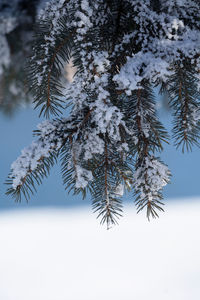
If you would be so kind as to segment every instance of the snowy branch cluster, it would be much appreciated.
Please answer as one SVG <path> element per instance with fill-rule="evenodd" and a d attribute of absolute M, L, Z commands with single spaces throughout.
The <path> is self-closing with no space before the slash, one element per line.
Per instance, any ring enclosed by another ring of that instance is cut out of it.
<path fill-rule="evenodd" d="M 184 24 L 184 18 L 188 19 L 188 11 L 194 16 L 198 10 L 198 5 L 193 3 L 194 7 L 191 7 L 191 2 L 184 3 L 180 2 L 180 7 L 174 8 L 175 1 L 161 1 L 163 12 L 158 14 L 154 12 L 148 7 L 150 1 L 131 1 L 137 16 L 134 19 L 139 27 L 139 31 L 137 39 L 137 43 L 141 43 L 141 50 L 131 57 L 127 57 L 127 61 L 118 74 L 113 78 L 118 84 L 120 89 L 126 89 L 127 94 L 131 94 L 131 91 L 137 89 L 143 79 L 148 79 L 153 83 L 161 79 L 166 82 L 171 73 L 171 66 L 174 62 L 183 60 L 187 57 L 192 59 L 197 55 L 196 69 L 199 70 L 199 58 L 200 40 L 199 29 L 196 29 L 194 25 L 196 25 L 193 19 L 189 18 L 192 23 L 190 27 Z M 153 39 L 150 33 L 153 29 L 155 36 Z M 116 46 L 123 50 L 123 45 Z"/>
<path fill-rule="evenodd" d="M 42 159 L 50 156 L 52 152 L 57 151 L 61 148 L 63 140 L 63 133 L 65 129 L 61 122 L 53 121 L 54 122 L 49 121 L 45 121 L 37 126 L 38 127 L 40 138 L 36 141 L 32 142 L 30 146 L 22 150 L 21 154 L 16 161 L 12 163 L 11 167 L 12 171 L 9 177 L 13 178 L 13 188 L 16 189 L 20 185 L 21 185 L 27 174 L 28 173 L 32 172 L 39 167 L 42 163 Z M 62 139 L 59 135 L 59 132 L 62 132 Z"/>
<path fill-rule="evenodd" d="M 32 87 L 36 94 L 35 101 L 37 106 L 42 105 L 41 112 L 58 114 L 63 105 L 63 99 L 72 105 L 71 116 L 65 120 L 45 122 L 39 125 L 40 136 L 39 140 L 23 151 L 22 155 L 12 165 L 12 171 L 10 176 L 13 180 L 12 188 L 15 190 L 22 185 L 27 172 L 36 169 L 42 162 L 41 157 L 48 157 L 54 150 L 68 151 L 66 168 L 67 180 L 71 180 L 75 190 L 83 190 L 94 185 L 96 190 L 93 194 L 98 199 L 104 185 L 104 192 L 96 207 L 106 218 L 107 222 L 116 203 L 124 190 L 124 186 L 131 185 L 136 193 L 138 210 L 147 206 L 148 215 L 157 216 L 156 209 L 160 209 L 161 190 L 169 181 L 170 173 L 167 167 L 156 157 L 158 152 L 162 150 L 162 142 L 168 137 L 157 117 L 154 99 L 153 88 L 160 84 L 167 88 L 177 124 L 174 130 L 176 135 L 178 129 L 183 137 L 183 142 L 188 143 L 191 134 L 198 135 L 199 123 L 199 55 L 200 41 L 199 6 L 196 1 L 150 1 L 128 0 L 124 1 L 52 0 L 40 12 L 38 22 L 39 26 L 38 39 L 35 44 L 31 64 Z M 60 86 L 61 66 L 71 58 L 77 70 L 71 85 Z M 133 170 L 130 162 L 132 158 L 136 162 Z M 192 83 L 195 93 L 187 86 Z M 154 5 L 159 3 L 159 8 Z"/>

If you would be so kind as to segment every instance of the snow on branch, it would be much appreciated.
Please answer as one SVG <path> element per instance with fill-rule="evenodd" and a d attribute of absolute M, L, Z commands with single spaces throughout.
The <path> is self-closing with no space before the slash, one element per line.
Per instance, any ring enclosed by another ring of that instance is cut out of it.
<path fill-rule="evenodd" d="M 199 55 L 200 41 L 199 8 L 196 1 L 183 1 L 125 0 L 121 1 L 89 0 L 51 0 L 39 14 L 37 31 L 30 68 L 30 80 L 35 99 L 36 107 L 42 105 L 41 112 L 49 117 L 50 113 L 59 115 L 71 103 L 70 118 L 41 123 L 38 133 L 39 139 L 23 151 L 21 155 L 12 165 L 11 176 L 13 189 L 17 189 L 31 172 L 46 172 L 44 161 L 56 157 L 61 153 L 63 180 L 65 185 L 76 194 L 82 191 L 84 198 L 88 190 L 92 194 L 93 207 L 108 225 L 115 222 L 121 214 L 121 198 L 126 187 L 135 189 L 137 210 L 147 208 L 147 216 L 157 217 L 157 210 L 162 210 L 162 189 L 169 181 L 170 173 L 167 167 L 155 155 L 163 149 L 162 143 L 168 141 L 168 134 L 157 117 L 155 96 L 153 89 L 161 83 L 165 86 L 174 114 L 174 139 L 178 143 L 198 144 L 200 127 L 199 106 Z M 70 59 L 76 71 L 71 84 L 66 85 L 62 79 L 63 69 Z"/>
<path fill-rule="evenodd" d="M 147 207 L 147 217 L 149 218 L 150 216 L 154 217 L 158 217 L 156 209 L 163 210 L 161 206 L 163 204 L 159 201 L 163 198 L 162 197 L 161 191 L 166 184 L 170 181 L 170 172 L 167 166 L 161 162 L 153 156 L 146 156 L 137 166 L 134 175 L 134 184 L 135 194 L 138 196 L 136 200 L 136 205 L 139 213 L 144 207 Z"/>
<path fill-rule="evenodd" d="M 50 157 L 52 153 L 56 153 L 61 147 L 63 143 L 63 139 L 64 135 L 63 131 L 66 129 L 62 122 L 58 121 L 45 121 L 38 125 L 38 135 L 41 137 L 37 140 L 32 142 L 32 144 L 26 148 L 22 150 L 21 155 L 17 159 L 17 160 L 12 163 L 11 168 L 11 172 L 9 177 L 13 180 L 12 187 L 15 191 L 20 185 L 23 185 L 27 175 L 32 173 L 38 168 L 43 165 L 43 159 Z"/>

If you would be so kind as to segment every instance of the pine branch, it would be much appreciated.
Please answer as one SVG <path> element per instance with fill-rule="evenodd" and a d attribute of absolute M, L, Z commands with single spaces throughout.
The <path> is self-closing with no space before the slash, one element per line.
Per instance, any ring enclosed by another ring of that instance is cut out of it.
<path fill-rule="evenodd" d="M 136 155 L 135 172 L 133 182 L 134 194 L 136 197 L 136 206 L 138 212 L 146 208 L 147 210 L 147 215 L 148 219 L 157 217 L 158 215 L 157 210 L 163 210 L 161 201 L 162 197 L 161 191 L 164 185 L 166 185 L 169 181 L 170 173 L 166 166 L 159 161 L 159 159 L 154 157 L 151 153 L 162 150 L 162 142 L 168 138 L 166 132 L 161 124 L 158 120 L 156 115 L 154 97 L 151 87 L 147 82 L 143 82 L 142 88 L 133 92 L 131 96 L 132 102 L 128 101 L 126 110 L 125 111 L 126 118 L 129 119 L 130 126 L 132 126 L 137 138 L 136 149 Z"/>
<path fill-rule="evenodd" d="M 198 92 L 197 85 L 198 80 L 195 74 L 194 67 L 188 62 L 186 61 L 180 65 L 179 63 L 174 65 L 174 75 L 170 78 L 168 83 L 169 87 L 170 103 L 171 106 L 174 111 L 174 118 L 173 137 L 175 140 L 175 144 L 177 148 L 182 146 L 182 151 L 187 150 L 187 151 L 192 150 L 192 146 L 195 145 L 199 146 L 200 130 L 200 122 L 199 109 L 200 93 Z"/>
<path fill-rule="evenodd" d="M 51 168 L 57 160 L 58 154 L 59 156 L 59 151 L 65 144 L 71 128 L 68 130 L 68 120 L 61 120 L 57 121 L 56 120 L 52 121 L 45 121 L 38 126 L 38 130 L 34 134 L 39 137 L 38 140 L 34 141 L 31 145 L 23 150 L 21 155 L 17 159 L 11 166 L 11 171 L 6 182 L 10 186 L 7 191 L 7 194 L 11 194 L 17 201 L 21 201 L 21 197 L 23 194 L 27 201 L 32 193 L 33 194 L 36 189 L 35 184 L 41 184 L 44 177 L 47 177 Z"/>
<path fill-rule="evenodd" d="M 31 66 L 29 69 L 29 80 L 31 83 L 31 90 L 35 97 L 34 101 L 36 105 L 35 108 L 42 105 L 40 115 L 43 114 L 47 117 L 51 114 L 58 115 L 63 107 L 63 88 L 61 83 L 61 79 L 64 66 L 66 64 L 70 61 L 72 45 L 73 36 L 74 32 L 66 29 L 66 17 L 62 17 L 62 18 L 58 20 L 57 26 L 61 32 L 58 37 L 51 34 L 52 28 L 51 24 L 48 19 L 46 22 L 44 20 L 41 24 L 37 24 L 36 31 L 37 29 L 37 35 L 35 41 L 35 45 L 33 46 L 34 54 L 30 62 Z"/>
<path fill-rule="evenodd" d="M 46 157 L 41 156 L 37 161 L 37 167 L 33 170 L 32 171 L 31 167 L 27 167 L 26 174 L 21 177 L 20 176 L 20 181 L 16 183 L 16 176 L 13 176 L 13 173 L 11 172 L 6 182 L 7 185 L 10 186 L 7 190 L 6 195 L 10 195 L 14 198 L 16 202 L 21 202 L 21 198 L 23 194 L 27 202 L 30 198 L 30 196 L 34 194 L 35 191 L 36 193 L 36 189 L 35 185 L 37 184 L 38 185 L 42 184 L 42 180 L 49 175 L 50 169 L 54 164 L 56 161 L 57 157 L 57 153 L 58 152 L 54 151 L 53 152 L 48 154 L 50 156 L 46 158 Z"/>
<path fill-rule="evenodd" d="M 142 158 L 138 158 L 136 165 L 136 171 L 134 175 L 135 183 L 134 185 L 136 198 L 135 202 L 137 208 L 137 212 L 139 212 L 145 208 L 147 209 L 147 217 L 150 221 L 150 217 L 156 218 L 158 215 L 157 211 L 164 211 L 162 207 L 163 203 L 161 201 L 163 197 L 161 193 L 162 188 L 169 182 L 170 177 L 170 173 L 167 167 L 162 163 L 161 163 L 159 159 L 149 155 Z"/>
<path fill-rule="evenodd" d="M 174 133 L 175 145 L 190 149 L 193 144 L 199 144 L 200 119 L 199 96 L 199 51 L 197 46 L 200 42 L 199 35 L 199 7 L 195 1 L 191 0 L 183 5 L 175 1 L 105 0 L 91 1 L 51 0 L 38 18 L 36 37 L 30 67 L 29 79 L 32 85 L 32 92 L 35 96 L 36 107 L 41 106 L 41 113 L 48 117 L 52 114 L 61 114 L 66 101 L 72 104 L 69 118 L 51 121 L 42 124 L 36 134 L 39 138 L 35 145 L 26 152 L 25 158 L 21 157 L 14 166 L 11 174 L 12 188 L 9 192 L 15 196 L 31 192 L 35 181 L 42 179 L 48 172 L 56 157 L 60 156 L 65 188 L 77 194 L 82 192 L 83 198 L 90 192 L 92 198 L 93 208 L 102 223 L 106 223 L 108 228 L 117 221 L 122 214 L 122 196 L 125 188 L 135 191 L 137 211 L 147 209 L 147 217 L 157 217 L 162 208 L 162 188 L 169 182 L 170 173 L 166 165 L 161 162 L 156 153 L 163 151 L 163 142 L 168 142 L 168 134 L 157 117 L 155 97 L 153 88 L 161 84 L 161 92 L 167 92 L 174 114 Z M 72 85 L 65 86 L 61 79 L 64 66 L 68 63 L 71 57 L 76 71 Z"/>
<path fill-rule="evenodd" d="M 104 152 L 103 155 L 99 156 L 94 165 L 94 169 L 92 166 L 94 180 L 91 183 L 91 189 L 93 208 L 94 212 L 98 212 L 97 218 L 101 218 L 101 224 L 106 223 L 108 230 L 112 225 L 117 224 L 118 218 L 122 216 L 122 204 L 120 199 L 123 195 L 125 186 L 131 187 L 130 186 L 132 183 L 132 171 L 130 167 L 126 161 L 122 161 L 119 153 L 113 152 L 111 146 L 105 138 Z"/>

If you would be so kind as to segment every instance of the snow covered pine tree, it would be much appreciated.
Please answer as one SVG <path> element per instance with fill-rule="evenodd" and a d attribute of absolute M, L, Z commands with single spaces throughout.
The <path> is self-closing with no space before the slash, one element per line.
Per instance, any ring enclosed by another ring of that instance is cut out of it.
<path fill-rule="evenodd" d="M 122 211 L 121 198 L 125 188 L 133 191 L 138 212 L 146 208 L 148 218 L 158 216 L 158 211 L 162 211 L 162 188 L 169 182 L 170 172 L 157 156 L 162 149 L 162 143 L 168 141 L 168 135 L 157 117 L 155 102 L 154 88 L 159 86 L 160 92 L 168 95 L 174 118 L 173 138 L 177 147 L 190 150 L 193 144 L 198 145 L 200 125 L 199 89 L 200 69 L 199 47 L 200 43 L 200 8 L 199 1 L 191 0 L 151 0 L 51 0 L 39 14 L 35 34 L 35 42 L 29 68 L 29 77 L 32 92 L 35 96 L 36 107 L 41 106 L 41 111 L 48 119 L 40 124 L 34 134 L 39 138 L 23 151 L 21 155 L 12 165 L 8 180 L 9 188 L 7 192 L 20 201 L 22 193 L 28 199 L 35 189 L 35 183 L 40 184 L 43 177 L 47 176 L 50 168 L 59 156 L 61 160 L 63 178 L 65 187 L 76 194 L 81 192 L 84 198 L 89 191 L 91 195 L 94 210 L 101 219 L 101 223 L 107 223 L 108 227 L 116 222 Z M 63 85 L 61 79 L 62 70 L 71 58 L 77 70 L 72 83 L 67 86 Z M 68 118 L 49 120 L 50 115 L 61 115 L 70 104 L 72 112 Z"/>

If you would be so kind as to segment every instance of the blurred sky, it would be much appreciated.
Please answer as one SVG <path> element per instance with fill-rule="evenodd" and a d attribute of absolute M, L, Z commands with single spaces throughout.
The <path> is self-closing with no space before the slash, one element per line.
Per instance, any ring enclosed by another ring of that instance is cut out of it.
<path fill-rule="evenodd" d="M 90 199 L 85 200 L 81 200 L 80 197 L 69 195 L 65 190 L 62 181 L 59 164 L 51 170 L 50 176 L 44 180 L 43 185 L 39 186 L 36 193 L 30 200 L 28 206 L 24 200 L 21 204 L 16 204 L 10 196 L 5 196 L 6 187 L 4 183 L 9 172 L 11 163 L 19 156 L 22 149 L 30 144 L 33 139 L 32 132 L 42 120 L 38 118 L 38 111 L 31 108 L 27 108 L 21 109 L 12 117 L 7 117 L 1 114 L 0 117 L 0 128 L 1 140 L 0 155 L 1 159 L 0 184 L 0 192 L 1 194 L 0 209 L 19 209 L 23 207 L 42 206 L 61 206 L 86 204 L 90 203 Z M 171 179 L 171 184 L 168 184 L 164 189 L 165 202 L 170 201 L 170 198 L 181 198 L 191 196 L 200 196 L 200 190 L 199 177 L 200 173 L 199 168 L 199 148 L 194 148 L 192 153 L 182 153 L 181 150 L 177 150 L 171 145 L 166 144 L 165 149 L 161 156 L 163 161 L 167 163 L 173 175 Z M 166 110 L 165 112 L 160 113 L 162 121 L 168 130 L 170 129 L 171 123 L 170 115 Z M 124 197 L 130 202 L 134 200 L 130 192 Z"/>

